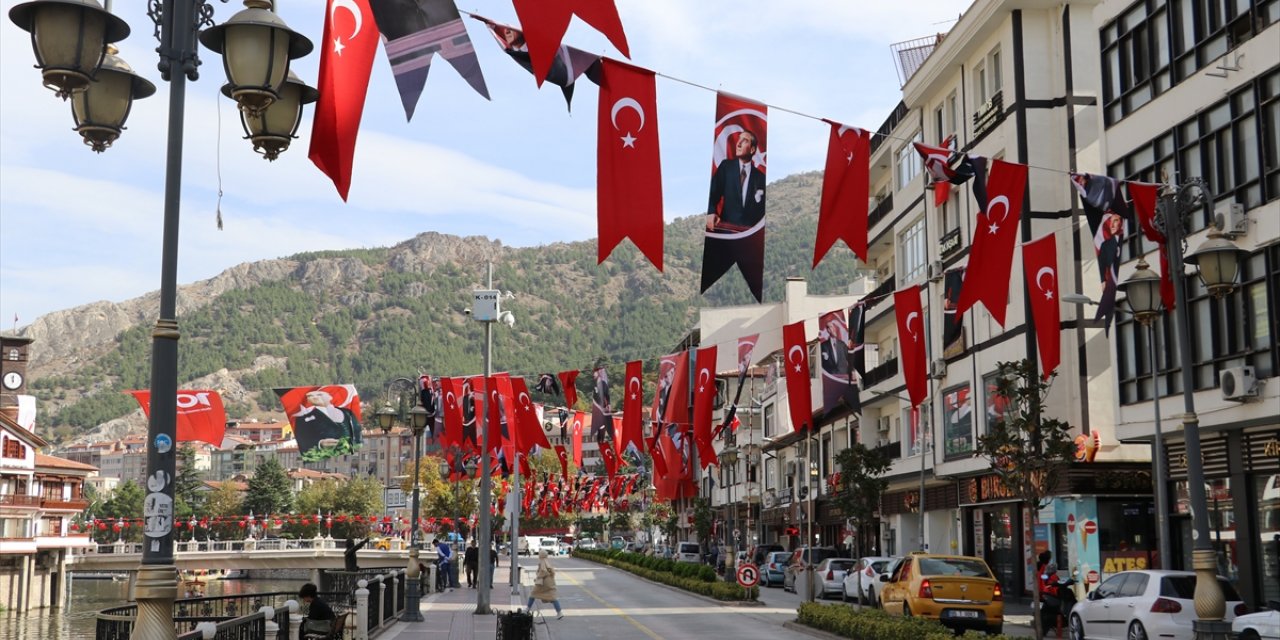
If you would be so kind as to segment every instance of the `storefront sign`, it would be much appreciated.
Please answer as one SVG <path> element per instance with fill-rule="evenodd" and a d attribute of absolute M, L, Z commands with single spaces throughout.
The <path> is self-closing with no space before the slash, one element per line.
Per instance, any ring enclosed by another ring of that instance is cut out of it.
<path fill-rule="evenodd" d="M 1122 554 L 1112 555 L 1103 559 L 1103 567 L 1102 572 L 1112 574 L 1123 571 L 1136 570 L 1144 570 L 1149 568 L 1149 559 L 1146 554 Z"/>
<path fill-rule="evenodd" d="M 903 504 L 904 510 L 908 513 L 918 513 L 919 507 L 920 495 L 918 491 L 909 491 L 903 494 Z"/>
<path fill-rule="evenodd" d="M 1263 455 L 1267 457 L 1280 457 L 1280 440 L 1274 437 L 1273 437 L 1263 445 Z"/>

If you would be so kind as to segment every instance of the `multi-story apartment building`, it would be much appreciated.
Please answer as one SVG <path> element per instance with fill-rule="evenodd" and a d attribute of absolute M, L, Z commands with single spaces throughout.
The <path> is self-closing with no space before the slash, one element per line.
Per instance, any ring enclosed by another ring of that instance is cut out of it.
<path fill-rule="evenodd" d="M 1202 177 L 1209 193 L 1207 206 L 1186 214 L 1189 250 L 1203 242 L 1218 217 L 1236 245 L 1247 252 L 1235 291 L 1219 300 L 1206 291 L 1192 269 L 1187 274 L 1192 354 L 1180 354 L 1177 344 L 1178 321 L 1171 314 L 1154 323 L 1155 347 L 1146 328 L 1122 314 L 1113 338 L 1112 411 L 1117 417 L 1117 433 L 1121 439 L 1149 443 L 1155 439 L 1154 397 L 1159 397 L 1167 455 L 1172 559 L 1177 568 L 1190 568 L 1191 529 L 1185 448 L 1178 416 L 1184 412 L 1182 369 L 1193 368 L 1195 410 L 1198 416 L 1207 486 L 1210 538 L 1219 554 L 1219 572 L 1234 581 L 1238 590 L 1252 606 L 1280 597 L 1280 384 L 1276 384 L 1280 363 L 1280 56 L 1280 1 L 1250 0 L 1226 3 L 1185 0 L 1105 0 L 1094 10 L 1095 37 L 1086 40 L 1101 66 L 1102 143 L 1099 149 L 1106 173 L 1116 178 L 1178 185 Z M 1140 255 L 1159 270 L 1155 244 L 1134 237 L 1125 248 L 1122 280 Z M 1153 349 L 1157 362 L 1154 373 L 1150 364 Z"/>

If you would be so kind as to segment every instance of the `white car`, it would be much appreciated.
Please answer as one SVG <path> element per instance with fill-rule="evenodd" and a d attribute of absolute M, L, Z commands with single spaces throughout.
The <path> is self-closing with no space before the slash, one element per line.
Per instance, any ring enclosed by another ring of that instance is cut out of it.
<path fill-rule="evenodd" d="M 847 602 L 859 600 L 859 582 L 861 582 L 861 603 L 873 606 L 877 605 L 876 590 L 880 584 L 880 576 L 889 574 L 899 558 L 874 556 L 861 558 L 855 566 L 854 570 L 849 571 L 842 582 L 842 599 Z"/>
<path fill-rule="evenodd" d="M 832 557 L 822 560 L 815 569 L 817 578 L 821 581 L 822 585 L 820 594 L 822 598 L 832 597 L 843 592 L 843 583 L 846 573 L 855 566 L 856 562 L 853 558 Z"/>
<path fill-rule="evenodd" d="M 1194 573 L 1186 571 L 1141 570 L 1120 572 L 1110 576 L 1072 609 L 1069 625 L 1070 640 L 1193 640 L 1192 622 L 1196 618 L 1193 602 L 1196 578 Z M 1219 577 L 1218 581 L 1227 601 L 1225 620 L 1229 622 L 1249 611 L 1227 578 Z"/>
<path fill-rule="evenodd" d="M 1270 601 L 1267 606 L 1272 610 L 1239 616 L 1232 622 L 1232 632 L 1240 640 L 1280 640 L 1280 601 Z"/>

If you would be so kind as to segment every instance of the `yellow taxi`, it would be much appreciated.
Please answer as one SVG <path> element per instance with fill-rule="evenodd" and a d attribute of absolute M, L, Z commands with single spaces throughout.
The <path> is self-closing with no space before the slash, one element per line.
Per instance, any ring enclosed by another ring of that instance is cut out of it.
<path fill-rule="evenodd" d="M 891 573 L 880 577 L 883 584 L 880 597 L 883 609 L 891 615 L 914 616 L 936 620 L 950 628 L 984 630 L 991 634 L 1000 634 L 1003 628 L 1003 595 L 1001 586 L 986 563 L 980 558 L 961 556 L 938 555 L 916 552 L 906 556 Z"/>

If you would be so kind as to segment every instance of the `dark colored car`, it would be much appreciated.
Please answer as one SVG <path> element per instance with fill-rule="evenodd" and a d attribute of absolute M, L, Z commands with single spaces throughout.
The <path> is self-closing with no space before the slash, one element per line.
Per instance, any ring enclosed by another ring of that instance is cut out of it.
<path fill-rule="evenodd" d="M 755 546 L 752 552 L 751 559 L 752 564 L 760 566 L 767 561 L 769 554 L 776 552 L 784 551 L 783 546 L 776 544 L 763 544 Z"/>
<path fill-rule="evenodd" d="M 784 571 L 783 587 L 785 591 L 798 592 L 795 585 L 797 574 L 809 564 L 816 565 L 826 559 L 839 556 L 837 550 L 833 547 L 814 547 L 811 555 L 809 547 L 801 547 L 793 552 L 790 560 Z"/>

